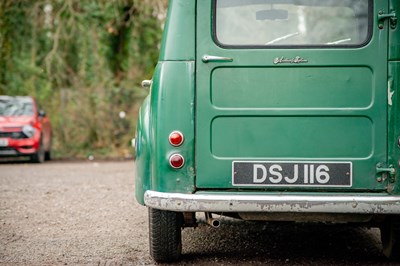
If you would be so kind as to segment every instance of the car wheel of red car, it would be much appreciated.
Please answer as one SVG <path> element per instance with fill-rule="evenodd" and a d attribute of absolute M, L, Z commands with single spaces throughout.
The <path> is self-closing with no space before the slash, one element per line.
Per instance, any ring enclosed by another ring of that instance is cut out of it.
<path fill-rule="evenodd" d="M 384 255 L 390 259 L 395 260 L 399 260 L 400 258 L 400 217 L 392 217 L 388 219 L 387 219 L 381 227 L 380 229 L 381 231 L 381 238 L 383 247 L 383 251 Z"/>
<path fill-rule="evenodd" d="M 46 151 L 45 154 L 45 159 L 46 161 L 50 161 L 51 159 L 51 151 Z"/>
<path fill-rule="evenodd" d="M 47 150 L 45 152 L 45 159 L 46 161 L 50 161 L 51 159 L 52 143 L 52 138 L 50 135 L 50 141 L 48 145 Z"/>
<path fill-rule="evenodd" d="M 45 151 L 43 145 L 43 144 L 44 143 L 40 142 L 39 148 L 37 152 L 31 156 L 31 161 L 34 163 L 43 163 L 45 160 Z"/>
<path fill-rule="evenodd" d="M 149 231 L 150 249 L 150 253 L 153 259 L 158 262 L 170 262 L 178 260 L 181 256 L 182 244 L 181 238 L 182 216 L 180 213 L 173 212 L 160 210 L 149 208 Z"/>

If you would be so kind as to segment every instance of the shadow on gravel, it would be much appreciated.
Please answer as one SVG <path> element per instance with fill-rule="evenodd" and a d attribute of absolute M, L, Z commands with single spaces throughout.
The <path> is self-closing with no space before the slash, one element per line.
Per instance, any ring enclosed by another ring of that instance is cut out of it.
<path fill-rule="evenodd" d="M 206 265 L 212 262 L 222 265 L 236 264 L 243 265 L 288 265 L 400 265 L 389 263 L 381 253 L 380 235 L 378 229 L 371 229 L 341 225 L 286 223 L 271 223 L 247 222 L 232 220 L 224 220 L 220 228 L 216 229 L 203 224 L 195 229 L 184 229 L 183 234 L 183 257 L 182 264 L 197 264 Z"/>
<path fill-rule="evenodd" d="M 20 164 L 31 163 L 31 162 L 29 157 L 15 157 L 11 158 L 0 158 L 0 165 L 3 164 Z"/>

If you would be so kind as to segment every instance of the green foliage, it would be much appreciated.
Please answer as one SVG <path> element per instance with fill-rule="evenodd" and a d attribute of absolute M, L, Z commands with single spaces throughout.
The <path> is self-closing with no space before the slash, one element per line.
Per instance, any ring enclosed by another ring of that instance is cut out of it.
<path fill-rule="evenodd" d="M 84 156 L 98 153 L 104 156 L 125 156 L 132 153 L 128 143 L 133 136 L 139 105 L 145 94 L 139 87 L 140 81 L 145 78 L 149 78 L 158 56 L 158 48 L 161 38 L 161 22 L 157 16 L 166 12 L 166 0 L 89 0 L 85 1 L 75 0 L 1 0 L 0 8 L 0 94 L 13 95 L 31 95 L 37 98 L 52 120 L 55 137 L 55 154 L 64 157 Z M 126 112 L 126 118 L 120 118 L 120 112 Z"/>

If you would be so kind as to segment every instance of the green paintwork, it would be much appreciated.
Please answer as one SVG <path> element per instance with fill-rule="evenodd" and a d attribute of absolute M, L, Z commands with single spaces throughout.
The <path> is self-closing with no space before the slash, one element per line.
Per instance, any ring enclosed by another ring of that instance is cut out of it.
<path fill-rule="evenodd" d="M 388 97 L 391 97 L 391 104 L 388 105 L 388 138 L 389 164 L 396 169 L 396 182 L 390 182 L 388 190 L 395 193 L 400 191 L 400 182 L 398 181 L 400 170 L 400 97 L 400 26 L 399 22 L 400 6 L 400 1 L 396 0 L 390 0 L 389 9 L 390 13 L 394 11 L 397 15 L 397 25 L 395 29 L 389 29 L 389 54 L 388 75 Z"/>
<path fill-rule="evenodd" d="M 136 197 L 139 203 L 143 204 L 143 196 L 145 191 L 150 189 L 158 191 L 182 192 L 185 193 L 194 191 L 194 75 L 194 62 L 190 61 L 168 61 L 164 62 L 160 61 L 156 68 L 153 78 L 153 83 L 151 87 L 151 92 L 141 109 L 136 135 L 136 156 L 137 160 L 136 165 L 137 169 L 136 184 Z M 169 165 L 169 157 L 174 153 L 181 153 L 186 159 L 184 167 L 178 170 L 172 169 Z M 179 147 L 174 147 L 169 144 L 168 138 L 170 133 L 175 130 L 179 130 L 184 134 L 185 138 L 183 145 Z"/>
<path fill-rule="evenodd" d="M 390 6 L 388 10 L 393 13 L 393 10 L 396 14 L 397 20 L 397 25 L 395 29 L 388 27 L 390 26 L 385 26 L 390 28 L 389 33 L 389 41 L 390 39 L 389 46 L 389 60 L 395 60 L 399 61 L 400 59 L 400 1 L 398 0 L 390 0 Z M 387 24 L 388 25 L 389 22 L 386 22 Z"/>
<path fill-rule="evenodd" d="M 197 13 L 196 123 L 196 187 L 204 189 L 219 188 L 232 189 L 232 161 L 341 161 L 353 163 L 353 186 L 347 191 L 382 191 L 387 189 L 387 181 L 377 182 L 376 163 L 387 165 L 387 50 L 381 47 L 388 47 L 388 27 L 378 30 L 378 17 L 374 15 L 373 37 L 369 44 L 363 48 L 289 49 L 232 49 L 219 47 L 212 38 L 211 1 L 205 3 L 198 0 Z M 297 64 L 274 64 L 275 57 L 295 58 L 299 56 L 306 59 L 309 63 Z M 233 62 L 213 62 L 205 63 L 200 59 L 205 55 L 209 55 L 233 58 Z M 389 2 L 375 1 L 374 14 L 378 14 L 379 10 L 387 10 Z M 294 190 L 322 190 L 319 188 L 293 188 Z M 282 188 L 275 187 L 268 190 L 281 190 Z"/>
<path fill-rule="evenodd" d="M 160 52 L 160 61 L 190 60 L 194 60 L 195 56 L 195 1 L 183 0 L 169 0 L 169 8 L 166 22 L 162 42 L 162 46 Z"/>
<path fill-rule="evenodd" d="M 156 67 L 153 77 L 149 95 L 141 107 L 136 134 L 136 176 L 135 193 L 138 203 L 144 204 L 143 196 L 146 190 L 167 191 L 173 192 L 190 193 L 194 192 L 194 84 L 195 32 L 195 1 L 179 0 L 170 0 L 168 14 L 163 37 L 163 41 L 160 53 L 159 62 Z M 179 130 L 184 134 L 185 139 L 182 147 L 172 147 L 168 141 L 169 134 L 175 130 Z M 169 157 L 174 153 L 181 153 L 186 159 L 184 167 L 178 170 L 172 169 L 169 165 Z"/>
<path fill-rule="evenodd" d="M 396 182 L 389 182 L 389 192 L 393 191 L 399 193 L 400 189 L 399 175 L 400 171 L 400 98 L 400 26 L 399 22 L 400 8 L 400 1 L 396 0 L 389 0 L 390 4 L 389 11 L 397 13 L 397 25 L 395 29 L 390 29 L 389 34 L 389 60 L 390 60 L 388 68 L 388 97 L 391 97 L 391 104 L 388 105 L 388 139 L 389 161 L 389 165 L 393 166 L 396 170 Z"/>
<path fill-rule="evenodd" d="M 149 123 L 150 115 L 150 107 L 149 103 L 150 97 L 149 95 L 144 101 L 141 107 L 138 118 L 136 136 L 135 134 L 136 144 L 135 148 L 136 162 L 135 194 L 138 202 L 143 205 L 144 201 L 143 196 L 145 191 L 150 188 L 150 178 L 151 174 L 150 167 L 151 157 L 150 153 L 151 149 L 150 140 L 150 127 Z"/>
<path fill-rule="evenodd" d="M 397 174 L 397 178 L 396 182 L 389 184 L 389 190 L 399 193 L 400 189 L 400 182 L 398 181 L 399 177 L 398 173 L 400 173 L 400 109 L 400 79 L 399 81 L 400 73 L 400 62 L 399 61 L 395 62 L 389 62 L 389 86 L 390 94 L 392 94 L 392 105 L 389 105 L 388 111 L 389 123 L 388 127 L 389 129 L 388 135 L 389 155 L 389 164 L 396 168 Z"/>
<path fill-rule="evenodd" d="M 373 124 L 367 117 L 357 116 L 330 117 L 278 116 L 239 116 L 218 117 L 213 120 L 211 126 L 212 141 L 211 146 L 211 153 L 218 158 L 239 158 L 239 160 L 250 158 L 262 159 L 267 158 L 288 158 L 296 160 L 306 158 L 339 158 L 344 162 L 343 158 L 349 158 L 361 160 L 370 157 L 373 152 Z"/>
<path fill-rule="evenodd" d="M 169 62 L 160 62 L 158 66 L 157 73 L 153 78 L 153 86 L 158 90 L 152 90 L 151 95 L 151 139 L 152 146 L 151 169 L 152 174 L 151 179 L 151 188 L 158 191 L 183 192 L 192 192 L 194 188 L 194 107 L 193 103 L 194 97 L 194 62 L 188 61 L 184 61 L 178 62 L 173 61 Z M 184 167 L 178 171 L 169 167 L 169 157 L 174 153 L 180 152 L 186 159 Z M 184 142 L 181 146 L 176 148 L 169 144 L 168 138 L 171 132 L 177 130 L 182 132 L 185 137 Z"/>
<path fill-rule="evenodd" d="M 193 1 L 185 0 L 171 0 L 160 53 L 160 60 L 155 70 L 149 95 L 141 108 L 136 135 L 136 199 L 142 205 L 145 190 L 168 192 L 193 193 L 231 191 L 235 193 L 291 192 L 312 194 L 338 192 L 358 193 L 363 192 L 367 195 L 378 192 L 400 194 L 400 182 L 398 178 L 400 159 L 400 147 L 397 143 L 400 133 L 400 93 L 399 89 L 400 63 L 400 26 L 390 30 L 389 22 L 384 20 L 384 29 L 378 29 L 378 11 L 393 11 L 400 15 L 400 2 L 396 0 L 374 1 L 373 37 L 369 44 L 361 48 L 315 49 L 233 49 L 223 48 L 215 44 L 212 38 L 211 12 L 212 0 Z M 277 187 L 265 189 L 233 187 L 231 181 L 233 160 L 282 161 L 344 161 L 353 163 L 353 186 L 349 188 L 281 188 Z M 379 168 L 394 167 L 397 172 L 394 180 L 387 179 L 378 183 L 377 163 L 383 164 Z M 180 130 L 186 136 L 182 147 L 172 147 L 167 140 L 173 130 Z M 274 58 L 283 56 L 289 58 L 300 56 L 308 60 L 308 64 L 273 64 Z M 168 160 L 172 153 L 181 153 L 186 159 L 183 169 L 171 169 Z M 204 63 L 201 59 L 205 54 L 234 58 L 233 62 L 212 62 Z M 388 83 L 393 93 L 392 105 L 388 105 Z"/>
<path fill-rule="evenodd" d="M 220 108 L 299 108 L 367 108 L 371 103 L 373 96 L 373 78 L 374 74 L 369 67 L 327 67 L 322 70 L 320 68 L 292 67 L 279 68 L 270 66 L 254 68 L 248 67 L 243 68 L 239 67 L 232 68 L 224 67 L 215 69 L 212 74 L 211 87 L 211 100 L 213 105 Z M 284 80 L 277 78 L 272 79 L 271 77 L 284 77 Z M 279 90 L 273 90 L 269 88 L 279 88 Z M 325 82 L 334 80 L 336 82 Z"/>

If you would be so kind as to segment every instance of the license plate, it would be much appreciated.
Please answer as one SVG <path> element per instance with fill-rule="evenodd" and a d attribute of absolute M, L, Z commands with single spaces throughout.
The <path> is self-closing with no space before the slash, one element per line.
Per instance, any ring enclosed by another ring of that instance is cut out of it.
<path fill-rule="evenodd" d="M 252 162 L 242 162 L 234 161 L 232 164 L 232 184 L 235 186 L 261 186 L 265 187 L 276 186 L 307 187 L 352 187 L 352 162 L 278 162 L 274 161 Z"/>
<path fill-rule="evenodd" d="M 0 147 L 7 147 L 8 145 L 8 139 L 2 138 L 0 138 Z"/>

